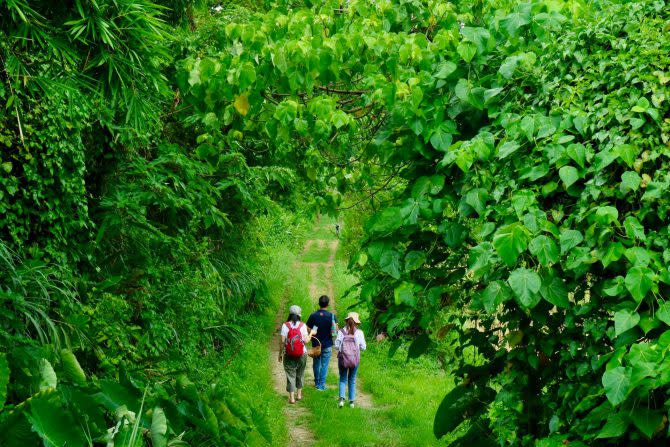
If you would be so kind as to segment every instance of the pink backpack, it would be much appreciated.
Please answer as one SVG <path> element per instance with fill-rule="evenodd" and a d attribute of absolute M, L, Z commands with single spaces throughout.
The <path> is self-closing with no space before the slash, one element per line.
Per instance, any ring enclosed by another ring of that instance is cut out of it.
<path fill-rule="evenodd" d="M 342 367 L 347 368 L 353 368 L 359 365 L 360 361 L 360 350 L 355 338 L 355 332 L 352 334 L 348 334 L 344 329 L 340 329 L 343 335 L 342 345 L 337 357 Z"/>
<path fill-rule="evenodd" d="M 288 334 L 286 340 L 285 350 L 288 357 L 300 358 L 305 352 L 305 345 L 303 341 L 302 336 L 301 330 L 303 323 L 299 323 L 296 327 L 292 327 L 289 322 L 285 323 L 288 329 Z"/>

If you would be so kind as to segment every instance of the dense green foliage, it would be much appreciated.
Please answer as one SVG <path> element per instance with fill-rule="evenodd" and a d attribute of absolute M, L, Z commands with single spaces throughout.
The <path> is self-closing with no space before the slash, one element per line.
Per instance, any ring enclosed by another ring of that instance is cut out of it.
<path fill-rule="evenodd" d="M 222 377 L 222 370 L 248 367 L 255 360 L 239 353 L 243 339 L 258 322 L 248 320 L 271 305 L 266 279 L 272 247 L 290 246 L 301 240 L 302 215 L 290 213 L 301 184 L 293 166 L 255 142 L 229 144 L 204 135 L 202 127 L 190 119 L 174 81 L 180 69 L 173 63 L 195 43 L 205 45 L 211 28 L 224 26 L 232 16 L 243 17 L 250 11 L 231 5 L 218 12 L 190 1 L 170 1 L 161 5 L 142 0 L 51 2 L 0 1 L 0 233 L 0 444 L 9 446 L 150 445 L 273 445 L 269 402 L 254 401 L 245 384 L 252 380 L 232 374 Z"/>
<path fill-rule="evenodd" d="M 629 445 L 667 437 L 668 337 L 664 297 L 667 285 L 668 233 L 666 215 L 668 119 L 668 9 L 664 2 L 568 1 L 502 2 L 348 2 L 348 9 L 327 0 L 302 8 L 279 8 L 225 28 L 221 35 L 220 53 L 185 61 L 191 76 L 182 85 L 196 101 L 200 119 L 231 135 L 297 142 L 305 151 L 307 172 L 325 186 L 321 206 L 341 207 L 342 192 L 353 192 L 378 210 L 365 226 L 366 240 L 355 262 L 362 272 L 361 297 L 373 306 L 378 323 L 392 333 L 422 329 L 409 352 L 419 354 L 436 342 L 450 348 L 462 384 L 446 397 L 436 417 L 435 434 L 456 436 L 455 445 Z M 379 204 L 375 197 L 386 189 L 385 201 Z"/>
<path fill-rule="evenodd" d="M 248 2 L 246 8 L 173 1 L 158 5 L 142 0 L 51 2 L 0 1 L 0 258 L 0 292 L 5 310 L 0 317 L 0 428 L 8 445 L 78 445 L 112 441 L 119 445 L 165 445 L 167 439 L 199 445 L 272 443 L 266 415 L 257 404 L 240 410 L 241 396 L 218 384 L 214 366 L 241 346 L 246 314 L 263 312 L 268 303 L 262 245 L 294 243 L 301 210 L 347 211 L 348 237 L 361 302 L 368 303 L 375 328 L 397 338 L 412 337 L 408 358 L 433 350 L 459 381 L 437 410 L 433 432 L 453 445 L 574 446 L 644 445 L 668 442 L 670 313 L 665 297 L 670 287 L 668 208 L 670 117 L 670 18 L 666 1 L 562 0 L 449 2 L 434 0 L 279 1 L 267 10 Z"/>

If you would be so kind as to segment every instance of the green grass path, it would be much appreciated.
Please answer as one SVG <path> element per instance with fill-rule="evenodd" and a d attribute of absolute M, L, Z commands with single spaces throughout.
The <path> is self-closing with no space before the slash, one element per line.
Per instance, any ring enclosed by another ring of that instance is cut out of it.
<path fill-rule="evenodd" d="M 405 362 L 406 352 L 402 349 L 391 359 L 387 354 L 389 346 L 388 342 L 376 342 L 366 323 L 367 315 L 364 308 L 347 309 L 359 299 L 352 293 L 345 299 L 339 299 L 356 280 L 346 273 L 346 262 L 336 255 L 337 242 L 332 221 L 322 219 L 315 229 L 302 254 L 294 266 L 294 274 L 285 291 L 284 305 L 299 304 L 303 309 L 304 319 L 317 308 L 316 301 L 319 295 L 327 294 L 335 298 L 337 315 L 344 316 L 350 310 L 358 311 L 363 317 L 363 325 L 369 349 L 362 353 L 358 387 L 358 408 L 337 408 L 337 359 L 333 356 L 327 383 L 329 389 L 323 393 L 314 389 L 311 371 L 311 359 L 308 360 L 304 398 L 296 410 L 286 409 L 288 427 L 299 426 L 298 435 L 308 433 L 301 444 L 320 447 L 333 446 L 399 446 L 416 447 L 446 445 L 432 437 L 432 419 L 441 399 L 453 385 L 452 379 L 440 370 L 436 362 L 427 358 Z M 274 388 L 284 396 L 283 388 L 280 383 Z M 292 416 L 297 411 L 299 417 Z"/>

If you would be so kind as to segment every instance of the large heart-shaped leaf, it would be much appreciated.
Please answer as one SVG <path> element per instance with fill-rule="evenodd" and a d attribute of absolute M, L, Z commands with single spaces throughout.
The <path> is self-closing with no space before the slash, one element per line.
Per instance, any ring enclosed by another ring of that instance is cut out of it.
<path fill-rule="evenodd" d="M 527 308 L 532 308 L 537 305 L 541 298 L 539 293 L 542 284 L 540 276 L 534 271 L 524 268 L 520 268 L 513 271 L 509 277 L 508 282 L 517 300 L 522 307 Z"/>
<path fill-rule="evenodd" d="M 632 372 L 632 368 L 619 366 L 611 369 L 607 371 L 603 374 L 602 381 L 608 400 L 614 405 L 618 405 L 625 400 L 630 390 Z"/>

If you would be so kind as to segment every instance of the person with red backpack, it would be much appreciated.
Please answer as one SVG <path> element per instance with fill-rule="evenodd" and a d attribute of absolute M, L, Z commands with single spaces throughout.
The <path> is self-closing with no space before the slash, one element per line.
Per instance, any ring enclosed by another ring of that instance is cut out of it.
<path fill-rule="evenodd" d="M 286 322 L 281 326 L 281 345 L 279 351 L 279 362 L 283 362 L 284 367 L 287 377 L 287 391 L 289 394 L 289 403 L 293 404 L 302 399 L 302 389 L 303 387 L 307 353 L 306 344 L 310 342 L 312 337 L 316 332 L 315 328 L 309 333 L 306 326 L 301 320 L 301 308 L 295 304 L 289 307 L 289 315 Z"/>
<path fill-rule="evenodd" d="M 339 407 L 342 408 L 345 402 L 345 390 L 348 384 L 349 407 L 353 408 L 356 394 L 356 378 L 360 361 L 360 351 L 367 349 L 363 331 L 357 328 L 361 324 L 358 313 L 354 312 L 350 312 L 345 319 L 346 326 L 338 331 L 335 346 L 338 351 L 339 385 Z"/>

